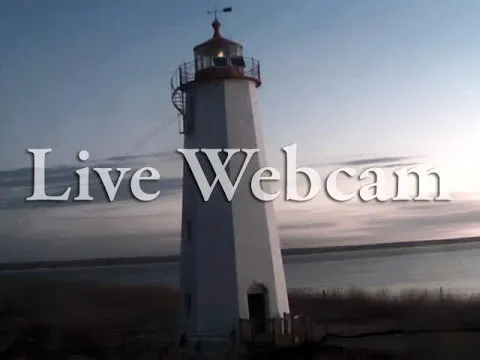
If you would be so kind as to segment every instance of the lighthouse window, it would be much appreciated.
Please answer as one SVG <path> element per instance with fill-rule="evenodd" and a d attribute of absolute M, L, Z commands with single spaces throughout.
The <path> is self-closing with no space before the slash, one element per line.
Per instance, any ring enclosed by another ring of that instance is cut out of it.
<path fill-rule="evenodd" d="M 241 67 L 245 67 L 245 62 L 243 57 L 241 56 L 235 56 L 230 59 L 233 66 Z"/>
<path fill-rule="evenodd" d="M 227 65 L 227 58 L 223 57 L 215 57 L 213 60 L 214 66 L 219 67 L 226 67 Z"/>
<path fill-rule="evenodd" d="M 229 55 L 232 56 L 241 56 L 242 54 L 242 48 L 236 45 L 233 45 L 229 47 Z"/>
<path fill-rule="evenodd" d="M 207 56 L 202 56 L 203 60 L 201 68 L 204 69 L 209 68 L 211 65 L 211 58 Z"/>
<path fill-rule="evenodd" d="M 195 69 L 196 71 L 201 70 L 203 66 L 202 65 L 202 57 L 198 55 L 196 55 L 195 58 Z"/>

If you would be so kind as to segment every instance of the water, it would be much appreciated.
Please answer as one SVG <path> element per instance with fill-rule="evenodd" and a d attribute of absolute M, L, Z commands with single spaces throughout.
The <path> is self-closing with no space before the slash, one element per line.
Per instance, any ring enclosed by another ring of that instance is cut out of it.
<path fill-rule="evenodd" d="M 286 256 L 284 260 L 287 284 L 290 289 L 308 288 L 313 289 L 333 289 L 359 288 L 369 290 L 384 289 L 394 291 L 405 289 L 437 289 L 442 287 L 444 291 L 459 293 L 480 293 L 480 243 L 478 244 L 454 244 L 392 249 L 373 249 L 319 254 Z M 21 271 L 4 271 L 0 276 L 16 277 L 27 274 L 45 278 L 78 281 L 87 281 L 114 284 L 161 284 L 177 286 L 179 277 L 179 263 L 158 263 L 153 264 L 53 269 Z"/>

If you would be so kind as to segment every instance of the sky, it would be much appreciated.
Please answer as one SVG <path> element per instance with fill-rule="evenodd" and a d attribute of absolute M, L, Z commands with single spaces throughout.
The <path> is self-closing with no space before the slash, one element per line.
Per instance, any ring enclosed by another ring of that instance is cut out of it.
<path fill-rule="evenodd" d="M 211 37 L 211 16 L 205 13 L 216 5 L 214 1 L 174 1 L 140 0 L 65 1 L 3 0 L 0 6 L 0 261 L 14 261 L 170 254 L 178 252 L 181 203 L 181 157 L 174 151 L 183 146 L 175 111 L 170 101 L 170 78 L 179 64 L 193 60 L 193 47 Z M 447 203 L 390 202 L 382 203 L 353 201 L 337 204 L 322 193 L 313 200 L 301 204 L 276 199 L 275 209 L 283 247 L 323 246 L 415 240 L 480 235 L 479 176 L 480 94 L 480 57 L 478 19 L 480 4 L 475 0 L 335 1 L 275 1 L 234 0 L 217 6 L 232 6 L 234 12 L 220 15 L 223 36 L 244 44 L 244 55 L 260 60 L 263 84 L 258 91 L 263 134 L 269 163 L 278 167 L 283 163 L 281 148 L 296 142 L 298 149 L 298 166 L 314 167 L 323 180 L 334 169 L 353 164 L 358 170 L 377 165 L 391 171 L 404 165 L 423 164 L 441 170 L 441 182 L 451 192 L 453 200 Z M 75 170 L 86 165 L 139 168 L 150 165 L 161 172 L 161 181 L 154 186 L 162 192 L 158 200 L 144 204 L 131 198 L 123 182 L 115 202 L 107 202 L 97 181 L 93 187 L 95 201 L 80 204 L 72 202 L 57 204 L 24 202 L 32 191 L 32 158 L 27 148 L 52 148 L 47 157 L 47 189 L 54 194 L 76 184 Z M 76 154 L 82 149 L 89 150 L 91 162 L 79 163 Z M 358 182 L 343 183 L 347 187 L 358 186 Z"/>

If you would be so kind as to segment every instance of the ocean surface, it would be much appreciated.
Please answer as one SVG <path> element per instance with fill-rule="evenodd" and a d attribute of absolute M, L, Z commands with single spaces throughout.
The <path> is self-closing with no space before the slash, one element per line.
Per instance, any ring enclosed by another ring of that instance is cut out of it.
<path fill-rule="evenodd" d="M 309 289 L 313 290 L 330 289 L 363 289 L 369 291 L 385 290 L 395 292 L 412 289 L 442 289 L 446 292 L 462 294 L 480 293 L 480 243 L 463 243 L 401 248 L 356 250 L 304 255 L 291 255 L 284 257 L 287 284 L 290 289 Z M 53 279 L 96 282 L 111 284 L 163 284 L 177 286 L 179 279 L 179 263 L 156 263 L 151 264 L 91 267 L 28 270 L 22 271 L 1 271 L 0 277 L 32 276 Z"/>

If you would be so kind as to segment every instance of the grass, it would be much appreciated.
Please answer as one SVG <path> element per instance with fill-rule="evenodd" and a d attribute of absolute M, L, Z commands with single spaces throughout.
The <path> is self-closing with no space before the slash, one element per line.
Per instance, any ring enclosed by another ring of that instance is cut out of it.
<path fill-rule="evenodd" d="M 398 294 L 390 294 L 386 292 L 371 293 L 355 289 L 344 291 L 313 292 L 303 291 L 290 292 L 291 312 L 307 314 L 319 320 L 327 323 L 344 322 L 353 323 L 358 322 L 386 320 L 399 325 L 412 327 L 445 326 L 464 326 L 480 325 L 480 296 L 461 297 L 445 294 L 441 291 L 408 291 Z"/>
<path fill-rule="evenodd" d="M 15 353 L 23 352 L 27 338 L 32 337 L 41 339 L 43 352 L 57 351 L 63 354 L 97 353 L 106 351 L 104 347 L 115 348 L 125 342 L 124 335 L 140 330 L 154 329 L 161 343 L 171 343 L 175 338 L 175 327 L 177 319 L 177 291 L 172 289 L 149 286 L 103 286 L 81 283 L 52 282 L 43 280 L 25 279 L 21 281 L 2 281 L 0 293 L 0 314 L 3 307 L 3 337 L 8 339 L 7 328 L 18 333 Z M 8 316 L 12 317 L 16 321 L 8 321 Z M 1 345 L 1 325 L 0 327 L 0 349 Z M 31 351 L 39 351 L 38 347 Z"/>
<path fill-rule="evenodd" d="M 129 348 L 126 344 L 133 344 L 133 332 L 150 330 L 153 347 L 165 347 L 175 341 L 178 305 L 178 292 L 174 289 L 155 286 L 105 286 L 83 283 L 71 283 L 24 278 L 20 281 L 4 279 L 0 280 L 0 347 L 10 339 L 11 334 L 16 334 L 16 341 L 7 359 L 25 352 L 35 353 L 32 358 L 41 358 L 40 352 L 48 359 L 64 359 L 67 354 L 88 354 L 104 359 L 140 359 L 134 344 Z M 339 354 L 341 348 L 342 358 L 355 359 L 354 355 L 345 355 L 345 350 L 364 353 L 373 352 L 403 356 L 410 351 L 410 357 L 397 357 L 402 358 L 447 359 L 451 347 L 459 359 L 468 359 L 468 352 L 473 354 L 480 339 L 480 334 L 445 334 L 397 337 L 396 343 L 389 338 L 379 335 L 363 339 L 347 339 L 348 335 L 395 329 L 405 331 L 436 329 L 450 330 L 480 328 L 480 298 L 474 296 L 462 298 L 444 295 L 434 292 L 406 292 L 397 296 L 382 292 L 374 294 L 355 290 L 345 291 L 327 291 L 316 293 L 305 291 L 290 292 L 291 313 L 308 315 L 316 319 L 319 324 L 323 324 L 331 335 L 326 342 L 321 359 L 342 359 Z M 412 357 L 412 352 L 420 354 L 425 357 Z M 30 338 L 37 339 L 34 345 L 28 342 Z M 458 356 L 461 351 L 467 351 L 467 355 Z M 160 359 L 156 353 L 152 358 Z M 374 359 L 372 355 L 364 359 Z M 15 321 L 8 320 L 9 316 Z"/>

